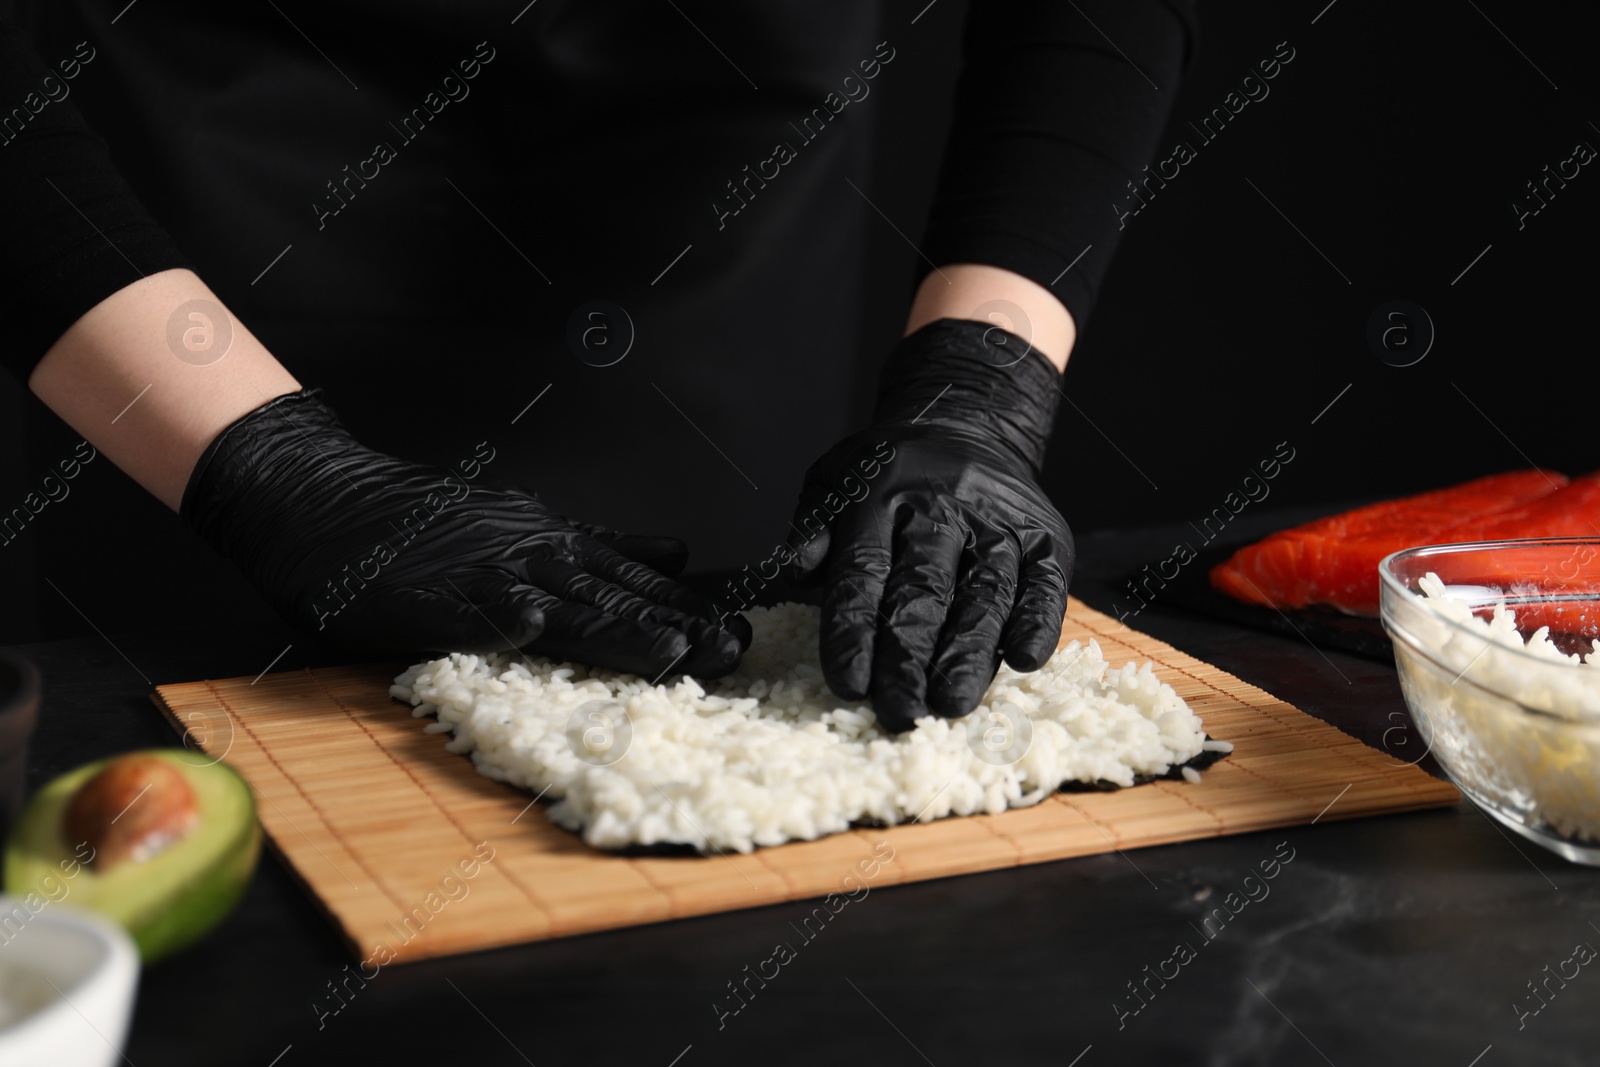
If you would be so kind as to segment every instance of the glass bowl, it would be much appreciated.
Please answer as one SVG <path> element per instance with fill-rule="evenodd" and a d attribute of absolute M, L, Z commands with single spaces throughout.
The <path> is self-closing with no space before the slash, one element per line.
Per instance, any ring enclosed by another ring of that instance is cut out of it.
<path fill-rule="evenodd" d="M 1600 539 L 1560 538 L 1501 541 L 1418 547 L 1390 554 L 1379 564 L 1382 623 L 1392 639 L 1402 692 L 1426 747 L 1457 786 L 1498 821 L 1545 848 L 1579 864 L 1600 865 L 1600 656 L 1594 643 L 1600 636 Z M 1425 579 L 1431 571 L 1443 588 Z M 1591 654 L 1595 665 L 1578 662 Z"/>

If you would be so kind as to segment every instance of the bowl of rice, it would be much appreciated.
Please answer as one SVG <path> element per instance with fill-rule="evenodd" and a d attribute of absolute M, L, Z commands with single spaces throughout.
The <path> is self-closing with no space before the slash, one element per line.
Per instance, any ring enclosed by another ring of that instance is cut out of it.
<path fill-rule="evenodd" d="M 1462 792 L 1506 827 L 1573 862 L 1600 866 L 1600 539 L 1556 538 L 1416 547 L 1388 555 L 1380 565 L 1382 623 L 1391 638 L 1403 694 L 1426 748 Z"/>

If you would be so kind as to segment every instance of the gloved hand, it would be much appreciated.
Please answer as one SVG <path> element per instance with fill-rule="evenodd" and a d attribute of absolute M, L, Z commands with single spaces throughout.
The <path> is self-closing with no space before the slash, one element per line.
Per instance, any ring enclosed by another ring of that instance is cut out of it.
<path fill-rule="evenodd" d="M 184 522 L 238 568 L 289 623 L 363 652 L 391 655 L 421 651 L 489 652 L 516 649 L 632 672 L 652 681 L 667 670 L 711 678 L 730 671 L 751 639 L 748 623 L 739 615 L 720 628 L 711 602 L 664 576 L 682 569 L 687 550 L 675 539 L 628 536 L 569 522 L 526 492 L 473 481 L 486 457 L 461 461 L 462 472 L 410 463 L 370 450 L 351 437 L 314 389 L 276 398 L 232 424 L 214 440 L 191 473 L 179 510 Z"/>
<path fill-rule="evenodd" d="M 808 470 L 789 536 L 794 581 L 825 582 L 820 653 L 826 680 L 836 695 L 851 701 L 870 695 L 879 721 L 888 731 L 904 731 L 929 712 L 955 719 L 973 711 L 1002 660 L 1019 671 L 1036 670 L 1052 655 L 1059 641 L 1074 555 L 1072 533 L 1036 481 L 1059 399 L 1056 367 L 1019 337 L 983 322 L 941 319 L 902 339 L 884 369 L 874 423 L 830 450 Z"/>

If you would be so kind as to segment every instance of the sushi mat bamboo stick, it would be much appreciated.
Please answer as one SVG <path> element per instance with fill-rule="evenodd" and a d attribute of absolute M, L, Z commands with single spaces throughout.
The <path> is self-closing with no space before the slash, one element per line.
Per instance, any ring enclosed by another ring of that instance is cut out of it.
<path fill-rule="evenodd" d="M 867 881 L 873 887 L 1221 835 L 1458 803 L 1456 788 L 1372 748 L 1203 661 L 1121 624 L 1073 599 L 1061 640 L 1097 638 L 1111 664 L 1148 659 L 1202 717 L 1210 736 L 1235 743 L 1235 751 L 1203 773 L 1201 785 L 1163 780 L 1116 792 L 1059 793 L 1033 808 L 848 833 L 739 855 L 700 857 L 621 857 L 597 851 L 550 823 L 529 794 L 478 775 L 469 759 L 445 751 L 446 736 L 423 732 L 428 721 L 388 696 L 388 686 L 405 664 L 374 664 L 160 686 L 154 698 L 200 759 L 225 758 L 250 781 L 270 843 L 329 916 L 358 959 L 380 965 L 850 891 Z"/>

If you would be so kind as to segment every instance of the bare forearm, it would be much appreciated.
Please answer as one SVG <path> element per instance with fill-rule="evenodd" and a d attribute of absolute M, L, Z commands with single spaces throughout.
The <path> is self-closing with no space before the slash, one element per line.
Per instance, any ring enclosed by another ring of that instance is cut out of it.
<path fill-rule="evenodd" d="M 1001 268 L 980 264 L 951 264 L 930 273 L 918 287 L 905 331 L 907 336 L 926 324 L 944 318 L 989 322 L 1022 338 L 1047 357 L 1060 371 L 1064 369 L 1077 335 L 1074 320 L 1064 305 L 1049 290 L 1022 275 Z"/>
<path fill-rule="evenodd" d="M 112 294 L 81 317 L 50 348 L 29 379 L 29 388 L 50 408 L 135 481 L 176 511 L 190 474 L 201 453 L 223 428 L 269 399 L 300 389 L 300 385 L 190 270 L 170 270 L 154 274 Z M 185 308 L 192 300 L 209 302 Z"/>

